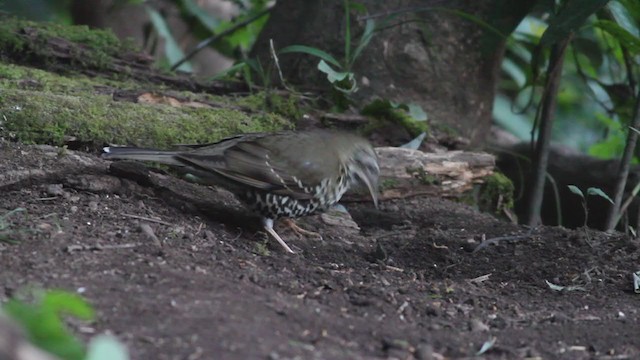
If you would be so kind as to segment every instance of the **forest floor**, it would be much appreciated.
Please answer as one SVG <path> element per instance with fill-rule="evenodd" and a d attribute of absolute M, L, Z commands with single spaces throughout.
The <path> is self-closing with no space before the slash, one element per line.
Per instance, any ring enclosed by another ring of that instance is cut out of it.
<path fill-rule="evenodd" d="M 0 142 L 0 176 L 31 169 L 35 177 L 0 189 L 0 216 L 16 208 L 27 209 L 3 219 L 14 243 L 0 243 L 0 297 L 6 299 L 23 287 L 37 286 L 81 292 L 98 311 L 98 319 L 89 326 L 74 326 L 84 339 L 106 331 L 115 335 L 127 345 L 133 359 L 433 359 L 474 357 L 488 343 L 494 344 L 480 357 L 490 359 L 536 358 L 592 359 L 640 359 L 640 295 L 633 293 L 632 274 L 640 265 L 639 244 L 620 234 L 607 235 L 595 231 L 542 227 L 531 230 L 481 213 L 465 205 L 438 198 L 418 197 L 384 202 L 377 211 L 368 203 L 345 203 L 360 230 L 327 224 L 320 215 L 302 219 L 300 224 L 322 233 L 323 239 L 297 237 L 286 229 L 277 228 L 283 237 L 298 253 L 286 255 L 273 240 L 268 242 L 231 199 L 230 216 L 210 215 L 199 206 L 222 192 L 172 179 L 163 187 L 145 187 L 107 174 L 108 164 L 92 154 L 93 162 L 70 172 L 54 149 Z M 569 287 L 556 291 L 546 282 Z M 86 184 L 94 179 L 103 185 Z"/>

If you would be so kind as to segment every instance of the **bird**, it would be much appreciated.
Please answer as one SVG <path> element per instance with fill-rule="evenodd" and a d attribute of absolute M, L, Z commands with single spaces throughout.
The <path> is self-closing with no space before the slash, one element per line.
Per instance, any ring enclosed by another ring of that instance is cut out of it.
<path fill-rule="evenodd" d="M 358 186 L 366 187 L 376 208 L 378 207 L 378 181 L 380 170 L 377 156 L 371 143 L 363 137 L 348 132 L 320 129 L 302 131 L 284 131 L 273 133 L 247 133 L 226 138 L 214 143 L 187 145 L 180 145 L 180 149 L 169 151 L 143 148 L 114 146 L 105 147 L 102 157 L 109 160 L 134 160 L 155 162 L 178 168 L 182 172 L 192 175 L 201 183 L 222 186 L 231 192 L 252 211 L 261 217 L 263 227 L 288 253 L 295 253 L 273 228 L 274 221 L 281 218 L 294 219 L 325 210 L 338 202 L 348 189 Z"/>

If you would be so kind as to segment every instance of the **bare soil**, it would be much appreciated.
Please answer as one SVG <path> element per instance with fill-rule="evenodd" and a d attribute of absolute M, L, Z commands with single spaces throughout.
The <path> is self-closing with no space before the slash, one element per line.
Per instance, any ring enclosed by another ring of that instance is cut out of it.
<path fill-rule="evenodd" d="M 632 291 L 632 274 L 640 265 L 638 244 L 621 234 L 608 235 L 590 230 L 543 227 L 532 230 L 498 220 L 464 205 L 439 198 L 419 197 L 384 202 L 378 211 L 368 203 L 354 202 L 344 204 L 361 231 L 348 226 L 332 226 L 319 215 L 303 219 L 299 224 L 323 234 L 323 239 L 299 238 L 286 229 L 277 228 L 285 240 L 298 251 L 294 256 L 284 253 L 274 241 L 266 241 L 253 220 L 228 194 L 160 174 L 168 183 L 144 185 L 109 174 L 107 163 L 90 154 L 81 155 L 83 166 L 69 167 L 66 161 L 77 155 L 57 153 L 52 149 L 0 142 L 0 215 L 19 207 L 27 210 L 7 218 L 14 244 L 0 243 L 0 297 L 7 298 L 28 285 L 79 291 L 97 308 L 98 320 L 89 326 L 74 326 L 84 339 L 101 332 L 111 332 L 127 344 L 133 359 L 429 359 L 474 357 L 488 340 L 495 343 L 481 358 L 610 359 L 640 358 L 639 295 Z M 31 169 L 33 176 L 8 185 L 10 175 Z M 207 211 L 205 203 L 222 203 L 228 206 Z M 555 291 L 546 282 L 576 288 Z"/>

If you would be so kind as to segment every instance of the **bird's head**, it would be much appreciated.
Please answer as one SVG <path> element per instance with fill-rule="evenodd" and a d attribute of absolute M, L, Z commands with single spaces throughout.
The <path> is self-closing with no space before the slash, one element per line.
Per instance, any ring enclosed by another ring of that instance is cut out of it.
<path fill-rule="evenodd" d="M 380 171 L 377 156 L 372 146 L 367 140 L 358 138 L 350 144 L 351 150 L 346 160 L 347 172 L 351 183 L 365 185 L 368 190 L 377 209 L 378 203 L 378 180 Z"/>

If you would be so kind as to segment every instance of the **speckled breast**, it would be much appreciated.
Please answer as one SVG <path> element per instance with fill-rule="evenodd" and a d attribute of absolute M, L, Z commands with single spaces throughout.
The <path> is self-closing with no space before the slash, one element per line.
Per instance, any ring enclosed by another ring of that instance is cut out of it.
<path fill-rule="evenodd" d="M 309 215 L 332 204 L 324 204 L 316 198 L 305 200 L 298 200 L 288 196 L 282 196 L 264 192 L 248 191 L 240 197 L 253 211 L 267 218 L 275 219 L 280 217 L 295 218 Z"/>

